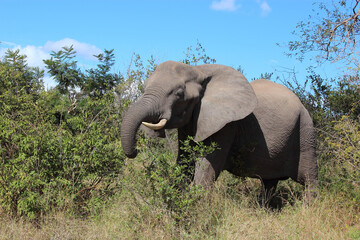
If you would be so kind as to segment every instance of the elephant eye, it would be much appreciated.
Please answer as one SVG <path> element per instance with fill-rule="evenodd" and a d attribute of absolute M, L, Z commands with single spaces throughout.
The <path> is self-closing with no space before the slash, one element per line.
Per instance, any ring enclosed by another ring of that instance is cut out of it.
<path fill-rule="evenodd" d="M 184 90 L 182 89 L 178 89 L 180 90 L 177 90 L 175 94 L 177 97 L 182 99 L 183 97 L 184 99 Z"/>

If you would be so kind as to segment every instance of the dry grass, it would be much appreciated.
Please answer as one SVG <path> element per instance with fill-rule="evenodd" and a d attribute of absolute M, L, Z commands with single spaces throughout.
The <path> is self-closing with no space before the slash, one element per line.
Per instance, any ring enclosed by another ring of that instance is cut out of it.
<path fill-rule="evenodd" d="M 328 193 L 324 193 L 308 207 L 299 200 L 295 200 L 293 204 L 285 204 L 280 211 L 260 208 L 256 202 L 256 194 L 246 192 L 246 188 L 256 188 L 257 182 L 253 180 L 247 181 L 240 191 L 243 195 L 227 191 L 226 186 L 229 176 L 225 174 L 217 183 L 213 192 L 205 197 L 189 212 L 185 213 L 186 220 L 178 223 L 172 218 L 170 213 L 165 208 L 152 204 L 145 194 L 140 194 L 134 185 L 140 183 L 136 181 L 136 174 L 131 173 L 122 191 L 103 209 L 102 214 L 85 219 L 74 218 L 60 214 L 55 214 L 44 221 L 40 228 L 24 221 L 15 221 L 3 215 L 0 221 L 0 239 L 258 239 L 360 239 L 360 219 L 359 212 L 353 207 L 348 207 L 339 200 L 336 196 L 332 196 Z"/>
<path fill-rule="evenodd" d="M 355 224 L 354 220 L 354 212 L 349 211 L 332 206 L 329 198 L 324 200 L 315 202 L 310 206 L 306 206 L 300 202 L 293 206 L 288 206 L 280 212 L 270 212 L 260 208 L 250 209 L 242 208 L 228 209 L 225 218 L 224 224 L 217 229 L 219 239 L 350 239 L 349 226 Z M 354 225 L 353 228 L 357 227 L 360 231 L 360 226 L 358 222 L 356 226 Z"/>

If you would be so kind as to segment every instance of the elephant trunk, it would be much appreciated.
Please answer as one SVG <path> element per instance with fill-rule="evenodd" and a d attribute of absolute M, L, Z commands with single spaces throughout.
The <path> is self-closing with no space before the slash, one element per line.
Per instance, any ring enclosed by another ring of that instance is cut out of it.
<path fill-rule="evenodd" d="M 154 101 L 148 101 L 142 97 L 136 103 L 132 104 L 125 114 L 121 126 L 121 141 L 122 147 L 126 156 L 130 158 L 134 158 L 137 156 L 136 143 L 136 134 L 139 127 L 143 121 L 150 121 L 148 122 L 154 121 L 156 117 L 155 110 L 154 112 L 155 106 Z"/>

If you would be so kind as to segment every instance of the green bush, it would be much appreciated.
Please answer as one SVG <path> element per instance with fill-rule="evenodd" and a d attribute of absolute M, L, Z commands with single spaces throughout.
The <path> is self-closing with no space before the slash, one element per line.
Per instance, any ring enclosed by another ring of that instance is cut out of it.
<path fill-rule="evenodd" d="M 344 196 L 356 205 L 360 206 L 360 122 L 352 119 L 344 115 L 340 120 L 332 122 L 333 126 L 330 131 L 320 133 L 323 140 L 319 143 L 320 151 L 319 159 L 320 163 L 320 179 L 323 186 L 333 191 L 337 192 L 339 196 Z"/>
<path fill-rule="evenodd" d="M 0 206 L 3 212 L 16 216 L 25 216 L 31 219 L 37 219 L 48 212 L 58 210 L 84 214 L 95 209 L 99 202 L 104 200 L 117 189 L 117 175 L 120 174 L 125 157 L 122 151 L 119 139 L 122 109 L 115 104 L 115 94 L 113 90 L 104 91 L 98 97 L 81 94 L 73 101 L 67 96 L 55 89 L 44 92 L 42 85 L 42 76 L 37 70 L 26 66 L 25 57 L 20 55 L 18 51 L 8 51 L 3 61 L 0 61 L 0 83 L 2 87 L 0 93 L 0 153 L 1 157 L 0 172 Z"/>
<path fill-rule="evenodd" d="M 302 86 L 296 82 L 292 84 L 288 82 L 287 86 L 295 92 L 309 111 L 313 119 L 316 130 L 317 140 L 317 148 L 319 167 L 320 186 L 335 192 L 339 196 L 351 200 L 347 202 L 356 206 L 360 205 L 360 137 L 359 133 L 360 127 L 360 121 L 359 117 L 360 109 L 360 98 L 359 75 L 345 75 L 336 81 L 329 81 L 315 74 L 308 76 L 311 91 L 306 91 L 308 81 Z"/>
<path fill-rule="evenodd" d="M 113 96 L 109 94 L 101 100 L 84 99 L 77 106 L 69 104 L 66 98 L 61 98 L 57 92 L 43 92 L 39 100 L 34 102 L 29 95 L 8 99 L 2 98 L 2 108 L 0 112 L 0 131 L 2 164 L 0 166 L 0 203 L 2 208 L 16 216 L 23 215 L 34 218 L 52 209 L 75 210 L 84 213 L 88 211 L 90 205 L 107 195 L 112 193 L 114 184 L 116 184 L 116 175 L 120 173 L 124 158 L 119 141 L 120 123 L 120 114 L 113 104 Z M 13 105 L 7 104 L 6 100 L 12 101 Z M 56 98 L 57 103 L 51 103 Z"/>
<path fill-rule="evenodd" d="M 171 142 L 171 139 L 163 140 L 158 144 L 156 139 L 141 138 L 139 145 L 144 146 L 142 154 L 143 158 L 147 159 L 144 165 L 144 173 L 146 185 L 150 187 L 150 191 L 152 201 L 151 205 L 156 205 L 167 210 L 175 221 L 182 224 L 188 224 L 190 211 L 196 204 L 198 200 L 204 197 L 205 191 L 199 186 L 195 186 L 190 183 L 195 169 L 195 162 L 197 158 L 213 152 L 216 148 L 216 143 L 206 147 L 202 142 L 197 143 L 190 138 L 183 142 L 182 150 L 186 156 L 182 156 L 181 163 L 177 162 L 174 152 L 169 151 L 166 142 Z"/>

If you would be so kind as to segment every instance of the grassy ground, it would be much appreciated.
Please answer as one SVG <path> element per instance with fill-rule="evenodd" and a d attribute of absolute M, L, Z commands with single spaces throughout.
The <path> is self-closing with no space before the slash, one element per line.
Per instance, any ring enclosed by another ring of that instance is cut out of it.
<path fill-rule="evenodd" d="M 204 196 L 182 214 L 182 219 L 174 219 L 172 212 L 152 198 L 140 172 L 134 171 L 133 166 L 127 166 L 130 170 L 125 172 L 123 188 L 103 208 L 100 214 L 94 214 L 87 218 L 79 218 L 57 213 L 47 217 L 39 226 L 20 220 L 15 221 L 1 214 L 0 227 L 0 239 L 258 239 L 360 239 L 360 212 L 354 206 L 327 192 L 322 192 L 316 200 L 309 205 L 304 204 L 296 192 L 297 184 L 289 182 L 282 183 L 279 188 L 282 195 L 276 199 L 281 201 L 281 208 L 267 209 L 259 207 L 256 198 L 259 188 L 259 181 L 250 179 L 243 181 L 238 180 L 226 173 L 221 176 L 212 192 Z"/>

